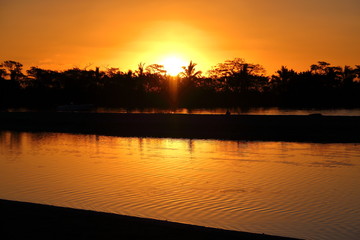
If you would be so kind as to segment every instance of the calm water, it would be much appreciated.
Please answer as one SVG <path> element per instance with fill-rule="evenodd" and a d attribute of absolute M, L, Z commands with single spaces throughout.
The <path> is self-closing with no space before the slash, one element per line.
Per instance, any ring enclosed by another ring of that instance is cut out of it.
<path fill-rule="evenodd" d="M 231 108 L 230 109 L 222 108 L 205 108 L 193 109 L 181 108 L 173 110 L 165 109 L 154 108 L 138 109 L 132 109 L 130 110 L 122 108 L 98 108 L 93 111 L 98 112 L 105 112 L 124 113 L 128 112 L 135 113 L 168 113 L 191 114 L 225 114 L 228 109 L 232 114 L 240 114 L 263 115 L 306 115 L 310 114 L 319 113 L 330 116 L 360 116 L 360 108 L 346 109 L 284 109 L 275 107 L 269 108 Z"/>
<path fill-rule="evenodd" d="M 179 108 L 174 110 L 168 109 L 151 108 L 137 109 L 113 108 L 95 108 L 90 112 L 109 113 L 167 113 L 190 114 L 225 114 L 228 109 L 232 114 L 240 114 L 263 115 L 306 115 L 310 114 L 319 113 L 330 116 L 360 116 L 360 108 L 346 109 L 286 109 L 274 107 L 270 108 L 263 108 L 257 107 L 255 108 L 229 108 L 231 109 L 221 108 L 201 108 L 195 109 Z M 14 109 L 9 109 L 6 111 L 15 112 L 25 112 L 38 111 L 38 110 L 23 108 L 18 108 Z"/>
<path fill-rule="evenodd" d="M 206 226 L 311 239 L 357 239 L 360 235 L 360 144 L 326 144 L 271 142 L 248 142 L 200 140 L 110 137 L 90 135 L 79 135 L 52 133 L 26 133 L 0 132 L 0 198 L 14 200 L 26 201 L 160 219 Z"/>

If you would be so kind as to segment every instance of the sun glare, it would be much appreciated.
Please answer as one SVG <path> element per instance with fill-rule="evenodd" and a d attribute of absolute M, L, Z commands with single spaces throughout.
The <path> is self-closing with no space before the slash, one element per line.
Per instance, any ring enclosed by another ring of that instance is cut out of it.
<path fill-rule="evenodd" d="M 164 66 L 164 68 L 167 72 L 168 75 L 175 76 L 179 74 L 179 73 L 183 71 L 182 67 L 185 66 L 187 66 L 187 62 L 183 60 L 180 58 L 173 56 L 169 57 L 167 57 L 163 59 L 160 63 L 160 64 Z"/>

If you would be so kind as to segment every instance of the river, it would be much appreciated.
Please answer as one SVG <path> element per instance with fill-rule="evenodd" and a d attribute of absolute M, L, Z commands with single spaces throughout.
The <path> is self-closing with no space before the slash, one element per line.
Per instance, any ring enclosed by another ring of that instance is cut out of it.
<path fill-rule="evenodd" d="M 107 212 L 243 231 L 309 239 L 357 239 L 360 235 L 360 190 L 359 186 L 360 172 L 360 144 L 331 144 L 279 142 L 202 140 L 158 138 L 132 138 L 56 133 L 34 133 L 4 131 L 0 133 L 0 198 Z"/>
<path fill-rule="evenodd" d="M 123 108 L 112 108 L 98 107 L 94 107 L 87 112 L 110 113 L 166 113 L 189 114 L 225 114 L 229 110 L 231 114 L 237 114 L 260 115 L 298 115 L 321 114 L 327 116 L 360 116 L 360 108 L 338 109 L 340 108 L 330 109 L 299 108 L 290 108 L 268 107 L 269 108 L 262 107 L 240 108 L 196 108 L 192 109 L 186 108 L 166 109 L 156 108 L 133 108 L 129 109 Z M 45 111 L 42 109 L 15 108 L 11 109 L 7 109 L 8 112 L 30 112 Z M 55 111 L 55 109 L 48 109 L 48 111 Z"/>
<path fill-rule="evenodd" d="M 124 113 L 128 112 L 133 113 L 167 113 L 190 114 L 224 114 L 228 111 L 233 114 L 263 115 L 299 115 L 320 114 L 328 116 L 360 116 L 360 108 L 344 109 L 328 109 L 298 108 L 296 109 L 272 107 L 269 108 L 255 107 L 252 108 L 196 108 L 192 109 L 184 108 L 170 109 L 148 108 L 139 109 L 109 108 L 96 108 L 92 111 L 101 113 L 105 112 L 120 113 Z"/>

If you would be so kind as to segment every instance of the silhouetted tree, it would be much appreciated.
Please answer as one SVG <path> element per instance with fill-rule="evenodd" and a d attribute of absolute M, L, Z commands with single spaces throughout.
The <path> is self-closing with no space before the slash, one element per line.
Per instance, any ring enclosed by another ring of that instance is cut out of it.
<path fill-rule="evenodd" d="M 6 70 L 4 68 L 0 68 L 0 80 L 5 80 L 5 78 L 7 75 Z"/>
<path fill-rule="evenodd" d="M 145 69 L 145 63 L 140 62 L 138 65 L 138 71 L 137 69 L 136 74 L 138 77 L 142 77 L 144 75 Z"/>
<path fill-rule="evenodd" d="M 199 80 L 201 77 L 202 72 L 201 71 L 197 71 L 195 67 L 197 66 L 197 64 L 191 61 L 190 61 L 188 66 L 182 66 L 183 71 L 178 75 L 179 77 L 178 91 L 179 101 L 188 106 L 192 105 L 201 101 L 204 97 L 203 91 L 201 89 Z"/>
<path fill-rule="evenodd" d="M 197 64 L 190 61 L 189 65 L 187 66 L 183 66 L 182 68 L 183 70 L 184 71 L 179 74 L 180 80 L 181 78 L 180 85 L 181 91 L 185 91 L 187 92 L 195 90 L 193 88 L 200 86 L 199 85 L 197 82 L 197 79 L 201 77 L 202 72 L 201 71 L 197 71 L 195 67 L 196 67 Z"/>
<path fill-rule="evenodd" d="M 232 92 L 243 93 L 247 93 L 249 90 L 258 91 L 262 90 L 262 85 L 266 82 L 266 77 L 264 76 L 265 70 L 261 65 L 257 64 L 252 64 L 246 63 L 244 59 L 238 58 L 233 59 L 225 61 L 225 63 L 221 63 L 214 67 L 209 72 L 210 77 L 214 78 L 219 80 L 220 89 L 224 89 Z"/>
<path fill-rule="evenodd" d="M 343 77 L 342 75 L 343 80 L 343 83 L 346 85 L 351 84 L 356 77 L 356 73 L 355 73 L 354 69 L 353 69 L 349 66 L 345 65 L 343 72 Z"/>
<path fill-rule="evenodd" d="M 147 106 L 195 107 L 236 106 L 267 106 L 271 105 L 293 107 L 346 107 L 360 106 L 360 64 L 354 67 L 346 66 L 342 68 L 324 61 L 320 61 L 310 66 L 308 71 L 298 72 L 283 66 L 269 79 L 265 74 L 263 67 L 258 64 L 251 64 L 240 58 L 236 58 L 214 66 L 207 77 L 202 76 L 200 71 L 196 69 L 197 64 L 190 60 L 189 66 L 183 66 L 183 72 L 177 77 L 168 76 L 163 65 L 153 64 L 146 67 L 144 63 L 140 63 L 135 71 L 121 71 L 117 68 L 108 68 L 102 72 L 98 67 L 94 70 L 75 68 L 62 71 L 56 71 L 33 67 L 26 71 L 27 75 L 22 75 L 22 64 L 14 61 L 3 61 L 0 66 L 0 106 L 52 106 L 71 103 L 94 103 L 100 106 L 142 107 Z"/>
<path fill-rule="evenodd" d="M 146 68 L 147 73 L 152 74 L 157 74 L 162 75 L 166 74 L 166 70 L 165 70 L 163 65 L 157 64 L 150 64 L 152 65 L 148 65 Z"/>
<path fill-rule="evenodd" d="M 27 76 L 29 77 L 27 81 L 27 85 L 31 84 L 33 87 L 38 88 L 60 88 L 59 76 L 59 72 L 50 70 L 46 70 L 36 67 L 31 67 L 27 72 Z"/>
<path fill-rule="evenodd" d="M 195 78 L 200 77 L 202 73 L 202 71 L 196 71 L 195 66 L 196 68 L 197 63 L 193 63 L 191 60 L 188 66 L 184 66 L 182 67 L 184 71 L 180 73 L 180 76 L 189 80 L 190 81 Z"/>
<path fill-rule="evenodd" d="M 18 80 L 23 76 L 25 76 L 22 73 L 22 69 L 23 65 L 21 63 L 14 61 L 10 61 L 4 61 L 0 66 L 1 68 L 5 68 L 5 72 L 6 70 L 10 73 L 7 73 L 5 74 L 10 76 L 10 80 L 14 80 L 12 81 Z"/>
<path fill-rule="evenodd" d="M 139 73 L 141 68 L 142 68 L 144 72 L 144 68 L 145 68 L 145 72 L 138 76 L 139 82 L 140 83 L 142 87 L 142 91 L 145 93 L 160 93 L 166 88 L 165 86 L 165 82 L 167 78 L 166 74 L 166 70 L 165 70 L 163 65 L 156 64 L 152 64 L 148 66 L 147 65 L 146 69 L 144 64 L 140 66 L 139 67 Z"/>
<path fill-rule="evenodd" d="M 281 69 L 276 71 L 276 75 L 273 75 L 271 80 L 272 88 L 276 93 L 283 93 L 287 91 L 288 89 L 289 83 L 293 80 L 294 80 L 297 75 L 297 74 L 293 69 L 289 69 L 285 66 L 282 66 Z"/>
<path fill-rule="evenodd" d="M 354 72 L 355 74 L 357 79 L 360 81 L 360 65 L 356 65 L 356 69 L 355 67 Z"/>
<path fill-rule="evenodd" d="M 326 68 L 331 65 L 329 64 L 331 63 L 328 63 L 324 61 L 318 61 L 318 64 L 314 64 L 310 66 L 311 72 L 314 74 L 325 74 L 326 72 Z"/>

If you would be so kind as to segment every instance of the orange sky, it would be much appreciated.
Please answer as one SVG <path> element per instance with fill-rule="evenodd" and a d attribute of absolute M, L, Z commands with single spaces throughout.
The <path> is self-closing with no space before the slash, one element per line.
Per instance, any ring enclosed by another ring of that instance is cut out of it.
<path fill-rule="evenodd" d="M 112 0 L 61 0 L 0 0 L 0 61 L 13 60 L 23 63 L 25 67 L 34 66 L 60 70 L 76 66 L 82 68 L 91 64 L 90 68 L 101 67 L 118 67 L 122 70 L 135 69 L 140 61 L 148 64 L 163 63 L 163 59 L 174 56 L 185 62 L 192 60 L 197 63 L 200 70 L 206 71 L 212 66 L 229 59 L 240 57 L 251 63 L 263 64 L 269 75 L 284 65 L 299 71 L 307 70 L 310 65 L 320 60 L 329 62 L 335 65 L 352 65 L 359 64 L 360 46 L 360 0 L 271 0 L 244 1 L 240 0 L 185 0 L 181 1 L 157 0 L 134 0 L 130 1 Z"/>

